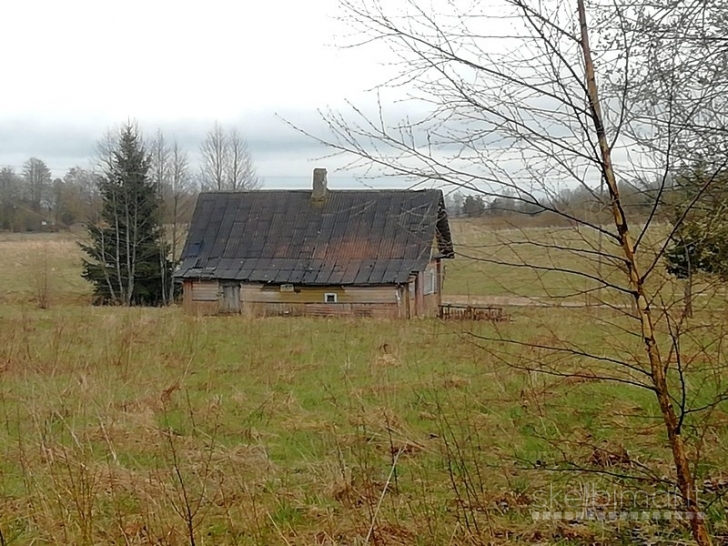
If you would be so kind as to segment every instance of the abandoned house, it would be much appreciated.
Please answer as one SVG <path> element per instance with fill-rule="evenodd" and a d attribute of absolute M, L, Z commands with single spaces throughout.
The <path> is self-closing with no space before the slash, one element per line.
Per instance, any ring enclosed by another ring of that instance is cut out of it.
<path fill-rule="evenodd" d="M 443 279 L 442 259 L 455 256 L 443 196 L 441 190 L 328 190 L 325 169 L 314 169 L 313 190 L 273 190 L 201 193 L 198 200 L 176 277 L 183 285 L 183 306 L 189 311 L 205 313 L 241 313 L 255 316 L 276 315 L 321 316 L 366 316 L 400 318 L 435 315 L 440 304 Z"/>

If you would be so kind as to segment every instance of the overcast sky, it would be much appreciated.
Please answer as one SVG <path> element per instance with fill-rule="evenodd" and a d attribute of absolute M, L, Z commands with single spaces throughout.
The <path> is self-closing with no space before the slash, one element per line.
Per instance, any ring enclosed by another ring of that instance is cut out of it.
<path fill-rule="evenodd" d="M 295 185 L 308 178 L 313 166 L 328 166 L 326 161 L 314 161 L 327 151 L 289 129 L 277 115 L 313 129 L 318 124 L 317 108 L 338 107 L 347 99 L 361 102 L 365 90 L 386 79 L 384 60 L 368 51 L 337 48 L 347 41 L 348 27 L 336 19 L 339 12 L 336 0 L 123 0 L 5 0 L 1 10 L 0 61 L 4 82 L 0 89 L 0 166 L 14 166 L 18 171 L 31 155 L 44 160 L 57 177 L 74 165 L 88 166 L 97 140 L 109 129 L 129 119 L 137 121 L 147 135 L 161 127 L 169 137 L 175 136 L 193 154 L 214 120 L 240 129 L 247 137 L 259 171 L 268 187 Z"/>

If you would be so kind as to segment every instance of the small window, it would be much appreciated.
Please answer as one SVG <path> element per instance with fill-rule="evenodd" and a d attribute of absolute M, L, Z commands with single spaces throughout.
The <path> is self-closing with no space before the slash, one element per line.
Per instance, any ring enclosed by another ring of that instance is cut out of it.
<path fill-rule="evenodd" d="M 324 302 L 327 303 L 337 303 L 337 294 L 335 293 L 325 293 L 324 296 Z"/>
<path fill-rule="evenodd" d="M 436 293 L 438 288 L 437 285 L 437 271 L 434 269 L 429 269 L 425 271 L 425 281 L 424 294 L 427 295 Z"/>

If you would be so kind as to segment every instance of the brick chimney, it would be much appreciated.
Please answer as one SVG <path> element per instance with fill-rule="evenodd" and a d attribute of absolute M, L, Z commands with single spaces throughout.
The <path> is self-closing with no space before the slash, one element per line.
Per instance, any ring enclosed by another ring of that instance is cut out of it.
<path fill-rule="evenodd" d="M 321 201 L 325 200 L 327 192 L 327 170 L 324 168 L 315 168 L 313 171 L 313 190 L 311 196 L 311 201 Z"/>

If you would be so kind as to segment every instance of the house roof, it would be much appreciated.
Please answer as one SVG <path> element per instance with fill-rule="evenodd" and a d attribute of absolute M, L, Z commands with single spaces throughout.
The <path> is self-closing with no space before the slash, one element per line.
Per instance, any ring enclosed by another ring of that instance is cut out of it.
<path fill-rule="evenodd" d="M 311 201 L 311 191 L 278 191 L 264 190 L 244 192 L 209 192 L 199 196 L 180 264 L 174 275 L 178 278 L 208 278 L 279 284 L 352 285 L 406 283 L 411 273 L 422 271 L 430 261 L 434 242 L 437 237 L 439 257 L 453 258 L 453 247 L 442 192 L 438 190 L 328 191 L 324 202 Z"/>

